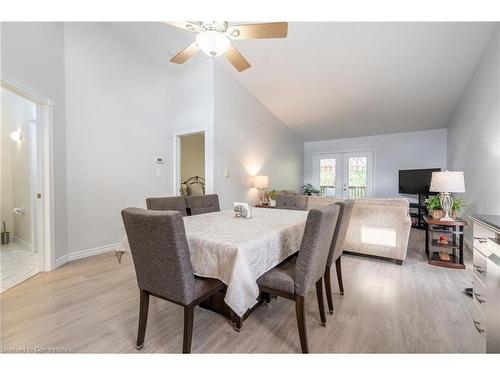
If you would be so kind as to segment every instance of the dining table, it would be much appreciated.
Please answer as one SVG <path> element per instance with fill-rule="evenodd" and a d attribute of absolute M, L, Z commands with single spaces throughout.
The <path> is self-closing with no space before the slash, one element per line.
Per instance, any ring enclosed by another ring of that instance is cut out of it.
<path fill-rule="evenodd" d="M 299 250 L 307 218 L 308 211 L 259 208 L 253 207 L 250 218 L 236 217 L 233 209 L 184 217 L 185 232 L 188 243 L 193 271 L 196 276 L 219 279 L 226 287 L 217 295 L 204 302 L 201 306 L 227 316 L 239 332 L 243 322 L 263 300 L 256 280 L 265 273 Z M 117 249 L 117 257 L 131 251 L 125 236 Z"/>

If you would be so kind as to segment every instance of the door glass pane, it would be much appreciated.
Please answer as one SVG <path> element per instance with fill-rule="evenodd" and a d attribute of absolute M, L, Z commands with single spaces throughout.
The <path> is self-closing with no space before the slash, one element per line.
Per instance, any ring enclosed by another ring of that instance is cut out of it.
<path fill-rule="evenodd" d="M 367 164 L 368 158 L 365 156 L 361 156 L 357 157 L 349 157 L 348 164 L 348 168 L 349 198 L 361 198 L 365 197 L 366 193 L 367 177 Z"/>
<path fill-rule="evenodd" d="M 321 195 L 326 196 L 335 196 L 336 167 L 336 159 L 320 159 L 320 187 Z"/>

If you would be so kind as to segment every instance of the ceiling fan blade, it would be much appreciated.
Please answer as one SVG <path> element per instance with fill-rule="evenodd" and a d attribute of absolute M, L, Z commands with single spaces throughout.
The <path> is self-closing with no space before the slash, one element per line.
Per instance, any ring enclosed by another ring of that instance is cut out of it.
<path fill-rule="evenodd" d="M 263 23 L 259 24 L 237 25 L 233 25 L 228 27 L 227 32 L 230 37 L 234 39 L 255 39 L 278 38 L 284 38 L 287 36 L 288 24 L 287 22 L 277 22 L 275 23 Z"/>
<path fill-rule="evenodd" d="M 247 69 L 251 66 L 248 62 L 240 53 L 232 44 L 224 55 L 235 68 L 240 72 L 241 72 Z"/>
<path fill-rule="evenodd" d="M 194 32 L 196 32 L 200 31 L 200 25 L 194 22 L 186 21 L 175 21 L 171 22 L 165 22 L 166 24 L 186 30 Z"/>
<path fill-rule="evenodd" d="M 188 60 L 191 57 L 200 51 L 200 49 L 197 45 L 195 41 L 194 43 L 185 48 L 172 58 L 171 57 L 170 62 L 178 64 L 182 64 Z"/>

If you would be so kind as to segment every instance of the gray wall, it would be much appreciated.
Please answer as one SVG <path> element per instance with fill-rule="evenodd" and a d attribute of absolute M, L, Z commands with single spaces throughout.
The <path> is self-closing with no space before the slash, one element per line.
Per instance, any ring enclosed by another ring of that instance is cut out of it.
<path fill-rule="evenodd" d="M 448 163 L 450 170 L 464 171 L 466 183 L 466 194 L 456 195 L 466 200 L 468 211 L 483 214 L 500 214 L 500 27 L 497 26 L 488 46 L 483 54 L 481 61 L 473 78 L 458 108 L 454 118 L 448 130 Z"/>
<path fill-rule="evenodd" d="M 1 22 L 1 72 L 4 74 L 46 97 L 52 99 L 54 103 L 53 112 L 53 146 L 54 210 L 54 243 L 56 259 L 67 254 L 66 160 L 65 98 L 64 77 L 64 23 L 50 22 L 21 23 Z"/>
<path fill-rule="evenodd" d="M 145 198 L 149 196 L 163 196 L 171 192 L 171 176 L 169 158 L 171 154 L 171 129 L 169 125 L 169 76 L 165 67 L 146 57 L 135 47 L 116 35 L 109 27 L 98 23 L 66 23 L 65 29 L 66 70 L 67 166 L 68 210 L 68 253 L 109 245 L 120 241 L 124 234 L 120 211 L 127 206 L 145 207 Z M 155 157 L 167 158 L 167 163 L 163 165 L 155 164 Z M 156 176 L 156 169 L 160 169 L 160 177 Z"/>
<path fill-rule="evenodd" d="M 215 110 L 214 131 L 214 140 L 215 192 L 219 194 L 222 209 L 232 207 L 234 201 L 258 202 L 257 191 L 252 186 L 253 181 L 252 176 L 261 174 L 269 176 L 270 189 L 289 189 L 298 190 L 302 182 L 303 176 L 303 141 L 288 128 L 249 92 L 227 73 L 217 62 L 214 66 L 215 75 L 214 86 L 214 106 Z M 229 169 L 229 177 L 225 177 L 223 172 Z"/>
<path fill-rule="evenodd" d="M 447 163 L 446 159 L 447 147 L 446 143 L 447 129 L 430 130 L 370 136 L 346 138 L 304 143 L 304 164 L 304 182 L 312 183 L 313 153 L 363 151 L 374 150 L 374 178 L 375 184 L 374 197 L 399 197 L 398 189 L 399 169 L 437 168 L 446 169 Z"/>

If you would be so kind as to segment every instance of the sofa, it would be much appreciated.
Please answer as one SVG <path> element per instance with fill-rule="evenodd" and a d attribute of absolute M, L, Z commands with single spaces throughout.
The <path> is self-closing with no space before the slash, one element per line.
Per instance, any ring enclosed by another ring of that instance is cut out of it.
<path fill-rule="evenodd" d="M 392 261 L 397 264 L 402 264 L 406 256 L 411 223 L 411 219 L 409 215 L 409 203 L 407 199 L 401 198 L 392 198 L 388 199 L 378 198 L 366 198 L 362 199 L 355 199 L 351 218 L 343 252 L 363 255 Z M 307 209 L 319 208 L 323 205 L 337 202 L 342 199 L 312 196 L 308 198 Z"/>

